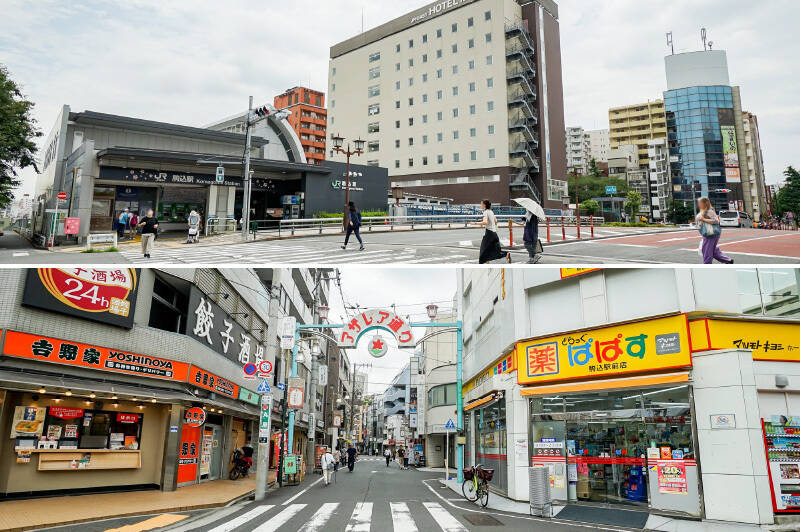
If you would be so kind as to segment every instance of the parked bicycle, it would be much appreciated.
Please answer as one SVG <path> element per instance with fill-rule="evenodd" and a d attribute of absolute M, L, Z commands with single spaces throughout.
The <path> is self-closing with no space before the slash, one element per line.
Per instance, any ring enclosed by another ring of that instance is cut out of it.
<path fill-rule="evenodd" d="M 489 493 L 489 487 L 488 483 L 493 479 L 494 469 L 485 469 L 480 463 L 476 466 L 464 469 L 464 481 L 462 485 L 462 492 L 465 498 L 472 502 L 479 501 L 482 506 L 486 507 L 488 503 Z"/>

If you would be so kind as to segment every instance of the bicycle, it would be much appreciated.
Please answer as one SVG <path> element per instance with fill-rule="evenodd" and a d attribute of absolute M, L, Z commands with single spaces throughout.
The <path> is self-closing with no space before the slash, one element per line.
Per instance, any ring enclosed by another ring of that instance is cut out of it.
<path fill-rule="evenodd" d="M 464 481 L 462 485 L 462 492 L 465 498 L 471 502 L 479 501 L 482 507 L 486 507 L 488 503 L 489 493 L 489 487 L 488 483 L 493 479 L 494 469 L 484 469 L 481 463 L 473 467 L 464 469 Z"/>

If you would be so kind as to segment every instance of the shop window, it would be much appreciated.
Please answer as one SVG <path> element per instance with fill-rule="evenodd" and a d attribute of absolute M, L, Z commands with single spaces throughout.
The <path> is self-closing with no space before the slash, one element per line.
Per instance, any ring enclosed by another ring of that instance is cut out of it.
<path fill-rule="evenodd" d="M 775 316 L 800 316 L 800 271 L 791 269 L 758 268 L 737 270 L 738 284 L 738 291 L 741 309 L 744 314 Z"/>
<path fill-rule="evenodd" d="M 188 309 L 188 283 L 169 276 L 157 273 L 154 280 L 151 310 L 148 325 L 158 329 L 185 334 Z"/>
<path fill-rule="evenodd" d="M 48 414 L 46 418 L 46 424 L 43 434 L 48 440 L 56 442 L 57 448 L 66 449 L 140 449 L 140 443 L 143 414 L 139 413 L 113 412 L 70 407 L 53 406 L 48 408 Z"/>

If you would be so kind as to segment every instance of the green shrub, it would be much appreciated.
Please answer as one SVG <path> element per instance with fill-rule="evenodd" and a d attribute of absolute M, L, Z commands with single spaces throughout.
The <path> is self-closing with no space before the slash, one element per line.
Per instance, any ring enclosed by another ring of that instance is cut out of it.
<path fill-rule="evenodd" d="M 339 213 L 319 212 L 314 215 L 314 218 L 343 218 L 343 213 Z M 388 213 L 384 211 L 361 211 L 362 218 L 363 217 L 388 216 Z"/>

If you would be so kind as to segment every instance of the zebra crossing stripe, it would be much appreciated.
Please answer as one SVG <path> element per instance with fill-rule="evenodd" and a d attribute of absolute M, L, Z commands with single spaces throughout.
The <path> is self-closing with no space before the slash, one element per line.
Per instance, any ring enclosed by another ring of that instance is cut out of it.
<path fill-rule="evenodd" d="M 423 504 L 440 527 L 445 532 L 467 532 L 467 529 L 456 519 L 439 504 L 434 502 L 424 502 Z"/>
<path fill-rule="evenodd" d="M 272 532 L 276 531 L 307 505 L 305 504 L 292 504 L 263 524 L 253 529 L 253 532 Z"/>
<path fill-rule="evenodd" d="M 390 503 L 391 514 L 394 528 L 395 531 L 400 532 L 417 532 L 418 529 L 412 517 L 407 504 L 403 503 Z"/>
<path fill-rule="evenodd" d="M 344 532 L 369 532 L 370 528 L 373 503 L 369 502 L 360 502 L 356 504 L 355 509 L 347 526 Z"/>
<path fill-rule="evenodd" d="M 210 530 L 209 532 L 229 532 L 242 525 L 246 524 L 274 507 L 274 505 L 263 505 L 255 508 L 217 527 Z"/>
<path fill-rule="evenodd" d="M 339 503 L 325 503 L 320 508 L 305 525 L 299 532 L 314 532 L 322 530 L 332 515 L 339 505 Z"/>

